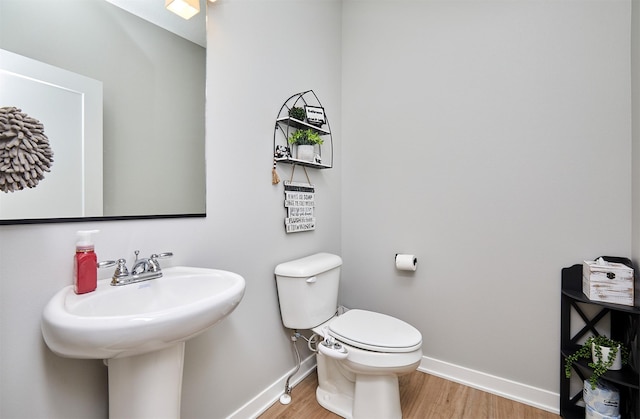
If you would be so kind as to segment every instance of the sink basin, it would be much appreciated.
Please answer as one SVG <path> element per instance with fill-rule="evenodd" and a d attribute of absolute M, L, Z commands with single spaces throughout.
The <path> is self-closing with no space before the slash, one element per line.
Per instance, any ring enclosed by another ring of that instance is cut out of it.
<path fill-rule="evenodd" d="M 96 291 L 80 295 L 75 294 L 71 285 L 64 288 L 52 297 L 43 312 L 42 331 L 45 342 L 55 354 L 71 358 L 108 359 L 132 356 L 167 348 L 179 342 L 183 342 L 201 333 L 221 320 L 233 311 L 243 297 L 245 286 L 244 278 L 237 274 L 222 270 L 188 267 L 172 267 L 163 269 L 163 277 L 143 282 L 121 286 L 110 286 L 110 279 L 99 281 Z"/>
<path fill-rule="evenodd" d="M 231 313 L 242 299 L 245 288 L 245 279 L 234 273 L 222 270 L 188 267 L 171 267 L 163 269 L 161 278 L 119 286 L 111 286 L 111 279 L 101 280 L 94 292 L 76 296 L 71 285 L 64 288 L 54 295 L 44 309 L 41 327 L 45 342 L 54 353 L 67 358 L 104 359 L 108 367 L 109 391 L 109 414 L 111 418 L 156 418 L 179 419 L 184 358 L 185 341 L 201 333 Z"/>

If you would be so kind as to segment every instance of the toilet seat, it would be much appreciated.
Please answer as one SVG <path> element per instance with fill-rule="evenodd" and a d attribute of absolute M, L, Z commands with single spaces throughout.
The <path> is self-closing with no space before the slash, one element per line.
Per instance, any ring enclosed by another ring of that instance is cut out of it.
<path fill-rule="evenodd" d="M 383 314 L 366 310 L 352 309 L 332 319 L 328 325 L 328 333 L 336 339 L 354 347 L 371 351 L 390 353 L 399 353 L 415 351 L 422 346 L 422 338 L 420 332 L 408 323 L 393 317 Z"/>

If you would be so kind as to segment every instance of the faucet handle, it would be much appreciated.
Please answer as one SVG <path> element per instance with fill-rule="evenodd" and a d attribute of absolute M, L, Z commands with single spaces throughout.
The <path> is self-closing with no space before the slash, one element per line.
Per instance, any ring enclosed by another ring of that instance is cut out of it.
<path fill-rule="evenodd" d="M 129 272 L 126 266 L 126 261 L 123 257 L 117 260 L 117 266 L 115 270 L 112 278 L 111 285 L 121 285 L 125 278 L 129 276 Z"/>
<path fill-rule="evenodd" d="M 116 278 L 120 278 L 125 277 L 129 275 L 129 272 L 126 266 L 126 261 L 124 258 L 120 258 L 117 262 L 117 266 L 113 275 L 114 279 Z"/>
<path fill-rule="evenodd" d="M 107 260 L 105 261 L 101 261 L 97 263 L 97 268 L 104 268 L 114 266 L 116 265 L 116 261 L 112 260 Z"/>
<path fill-rule="evenodd" d="M 149 270 L 153 272 L 157 272 L 161 271 L 161 268 L 158 259 L 162 259 L 167 258 L 173 256 L 173 252 L 163 252 L 165 253 L 156 254 L 152 254 L 149 259 L 149 266 L 150 264 Z"/>
<path fill-rule="evenodd" d="M 161 259 L 168 258 L 173 256 L 173 253 L 171 252 L 163 252 L 165 253 L 155 254 L 151 255 L 151 258 Z"/>

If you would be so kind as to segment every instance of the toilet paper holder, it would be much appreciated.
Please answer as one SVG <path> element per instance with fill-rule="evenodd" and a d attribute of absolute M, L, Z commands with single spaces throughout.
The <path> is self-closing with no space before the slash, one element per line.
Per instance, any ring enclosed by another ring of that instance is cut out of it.
<path fill-rule="evenodd" d="M 406 271 L 416 271 L 417 267 L 417 257 L 412 254 L 407 254 L 395 253 L 395 265 L 397 270 Z"/>

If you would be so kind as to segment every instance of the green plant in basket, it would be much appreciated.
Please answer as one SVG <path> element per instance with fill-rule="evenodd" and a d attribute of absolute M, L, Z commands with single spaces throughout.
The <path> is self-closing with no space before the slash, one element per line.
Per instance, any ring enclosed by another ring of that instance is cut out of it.
<path fill-rule="evenodd" d="M 289 137 L 288 142 L 293 145 L 293 144 L 302 145 L 314 145 L 316 144 L 321 145 L 324 141 L 320 135 L 315 131 L 311 129 L 306 129 L 302 130 L 297 130 Z"/>
<path fill-rule="evenodd" d="M 300 107 L 294 107 L 289 110 L 289 117 L 296 119 L 300 121 L 304 121 L 306 117 L 306 113 L 304 109 Z"/>
<path fill-rule="evenodd" d="M 596 383 L 599 378 L 606 373 L 609 368 L 613 365 L 619 349 L 621 353 L 621 361 L 623 365 L 628 364 L 629 356 L 629 350 L 623 343 L 609 338 L 605 336 L 593 336 L 588 338 L 580 348 L 574 353 L 565 358 L 565 374 L 566 378 L 570 378 L 572 373 L 572 365 L 581 359 L 587 359 L 594 358 L 587 365 L 593 369 L 592 375 L 589 379 L 592 389 L 596 389 Z M 607 358 L 603 359 L 602 347 L 610 348 Z"/>

